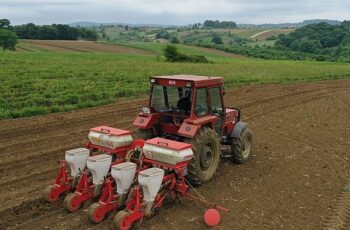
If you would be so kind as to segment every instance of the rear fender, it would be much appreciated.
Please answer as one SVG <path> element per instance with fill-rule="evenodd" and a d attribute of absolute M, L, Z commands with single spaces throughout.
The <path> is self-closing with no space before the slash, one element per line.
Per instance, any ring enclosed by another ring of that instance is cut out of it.
<path fill-rule="evenodd" d="M 205 116 L 200 118 L 194 119 L 185 119 L 180 128 L 178 131 L 178 135 L 190 138 L 196 137 L 195 136 L 201 127 L 209 126 L 207 127 L 213 128 L 212 125 L 213 122 L 219 119 L 217 116 Z"/>
<path fill-rule="evenodd" d="M 242 131 L 246 126 L 247 128 L 247 123 L 240 121 L 236 123 L 235 124 L 233 130 L 231 134 L 231 137 L 234 138 L 238 138 L 240 135 Z"/>
<path fill-rule="evenodd" d="M 196 135 L 201 126 L 200 125 L 196 125 L 187 123 L 184 122 L 180 127 L 180 129 L 178 131 L 178 135 L 185 137 L 192 138 Z"/>

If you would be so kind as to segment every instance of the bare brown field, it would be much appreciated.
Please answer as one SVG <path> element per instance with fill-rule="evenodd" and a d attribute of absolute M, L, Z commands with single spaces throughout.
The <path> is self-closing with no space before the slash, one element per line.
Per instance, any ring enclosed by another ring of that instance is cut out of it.
<path fill-rule="evenodd" d="M 347 176 L 350 171 L 350 144 L 349 140 L 350 128 L 350 80 L 339 80 L 314 83 L 256 85 L 227 89 L 225 97 L 228 106 L 236 105 L 242 108 L 243 120 L 248 122 L 254 134 L 254 145 L 252 158 L 245 164 L 239 165 L 223 160 L 216 176 L 212 181 L 197 189 L 205 197 L 230 209 L 229 213 L 223 213 L 221 224 L 214 229 L 319 229 L 350 229 L 349 192 L 346 188 L 349 183 Z M 95 226 L 88 221 L 86 208 L 72 214 L 63 209 L 62 199 L 56 204 L 46 204 L 41 197 L 42 189 L 51 183 L 57 172 L 58 166 L 56 161 L 64 157 L 64 151 L 83 145 L 87 138 L 89 128 L 102 124 L 132 130 L 132 122 L 139 108 L 146 103 L 146 97 L 67 113 L 59 113 L 27 118 L 0 121 L 0 203 L 0 229 L 109 229 L 111 217 L 101 224 Z M 143 223 L 142 229 L 205 229 L 202 218 L 205 208 L 200 204 L 184 199 L 178 204 L 161 210 L 157 216 Z"/>
<path fill-rule="evenodd" d="M 153 55 L 154 53 L 140 49 L 122 46 L 107 44 L 98 43 L 91 41 L 75 41 L 53 40 L 22 40 L 18 45 L 20 51 L 25 51 L 36 50 L 40 51 L 61 52 L 79 52 L 102 53 L 129 53 L 141 55 Z"/>

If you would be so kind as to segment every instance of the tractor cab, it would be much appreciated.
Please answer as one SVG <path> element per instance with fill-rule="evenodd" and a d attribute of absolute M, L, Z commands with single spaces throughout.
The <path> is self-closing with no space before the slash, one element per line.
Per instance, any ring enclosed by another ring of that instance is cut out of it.
<path fill-rule="evenodd" d="M 228 132 L 232 131 L 233 126 L 232 122 L 237 118 L 239 111 L 234 109 L 225 109 L 223 95 L 223 77 L 196 76 L 186 75 L 176 75 L 174 76 L 157 76 L 150 79 L 151 86 L 150 91 L 150 95 L 148 107 L 144 107 L 141 112 L 137 117 L 133 125 L 140 129 L 152 129 L 154 136 L 172 136 L 176 139 L 179 137 L 185 137 L 190 138 L 194 136 L 201 126 L 207 126 L 213 129 L 220 136 L 226 136 Z"/>

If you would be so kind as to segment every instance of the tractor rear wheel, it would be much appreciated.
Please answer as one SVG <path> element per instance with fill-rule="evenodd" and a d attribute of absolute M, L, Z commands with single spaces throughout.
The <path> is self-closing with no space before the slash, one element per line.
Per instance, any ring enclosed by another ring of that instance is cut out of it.
<path fill-rule="evenodd" d="M 154 136 L 152 129 L 136 129 L 134 133 L 133 134 L 133 138 L 134 140 L 139 139 L 147 140 L 153 138 Z"/>
<path fill-rule="evenodd" d="M 240 164 L 244 163 L 249 159 L 252 147 L 252 133 L 250 129 L 248 128 L 244 128 L 240 134 L 241 135 L 237 138 L 233 138 L 232 149 L 232 160 L 236 163 Z"/>
<path fill-rule="evenodd" d="M 216 172 L 219 164 L 220 158 L 220 144 L 217 135 L 214 130 L 207 127 L 203 127 L 194 138 L 187 141 L 192 144 L 193 157 L 190 162 L 188 169 L 188 173 L 187 177 L 190 183 L 194 185 L 198 186 L 207 182 L 210 181 Z"/>
<path fill-rule="evenodd" d="M 131 225 L 126 225 L 125 221 L 130 215 L 130 213 L 129 212 L 125 210 L 122 210 L 118 212 L 113 219 L 112 228 L 114 230 L 123 230 L 130 229 L 131 227 Z"/>

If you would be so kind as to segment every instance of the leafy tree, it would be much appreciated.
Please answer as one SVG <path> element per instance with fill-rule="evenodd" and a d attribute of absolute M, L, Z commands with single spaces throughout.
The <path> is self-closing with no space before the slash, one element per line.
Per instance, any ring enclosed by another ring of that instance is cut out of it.
<path fill-rule="evenodd" d="M 161 30 L 163 31 L 158 31 L 156 34 L 156 39 L 161 39 L 159 38 L 168 39 L 171 37 L 170 33 L 165 30 Z"/>
<path fill-rule="evenodd" d="M 164 56 L 166 57 L 167 61 L 174 62 L 183 62 L 202 63 L 209 63 L 205 56 L 199 55 L 187 55 L 179 53 L 176 46 L 172 45 L 167 45 L 164 50 Z"/>
<path fill-rule="evenodd" d="M 14 51 L 15 50 L 15 46 L 17 43 L 17 35 L 11 30 L 13 29 L 11 25 L 10 26 L 10 21 L 7 19 L 0 19 L 0 48 L 1 46 L 4 52 L 6 49 Z"/>
<path fill-rule="evenodd" d="M 168 61 L 172 61 L 177 60 L 177 59 L 179 56 L 180 55 L 176 46 L 172 45 L 167 45 L 164 50 L 164 55 L 165 57 Z"/>
<path fill-rule="evenodd" d="M 179 42 L 178 38 L 176 37 L 172 37 L 171 42 L 171 43 L 176 44 L 180 43 Z"/>
<path fill-rule="evenodd" d="M 212 38 L 212 42 L 216 44 L 223 44 L 222 38 L 220 36 L 216 36 Z"/>
<path fill-rule="evenodd" d="M 12 27 L 10 25 L 10 20 L 6 19 L 0 19 L 0 29 L 12 29 Z"/>
<path fill-rule="evenodd" d="M 1 46 L 4 52 L 6 49 L 14 51 L 15 50 L 15 46 L 17 43 L 17 37 L 15 33 L 14 32 L 7 29 L 0 29 L 0 48 Z"/>
<path fill-rule="evenodd" d="M 235 22 L 231 21 L 224 21 L 214 20 L 216 21 L 211 20 L 207 20 L 203 23 L 203 27 L 208 28 L 237 28 L 237 24 Z"/>

